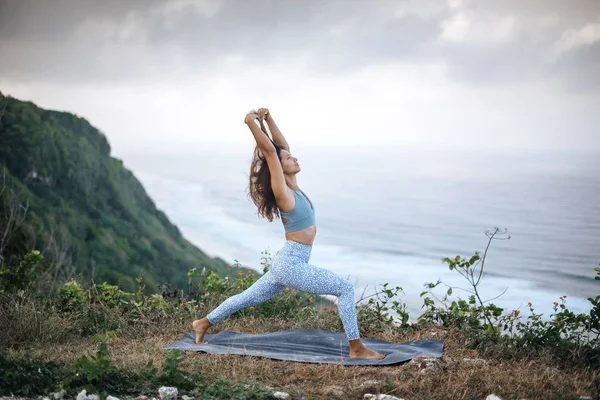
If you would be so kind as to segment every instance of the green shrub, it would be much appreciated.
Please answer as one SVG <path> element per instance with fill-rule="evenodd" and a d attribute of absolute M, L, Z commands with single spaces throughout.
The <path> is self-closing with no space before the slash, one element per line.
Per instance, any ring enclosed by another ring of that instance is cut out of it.
<path fill-rule="evenodd" d="M 34 250 L 24 256 L 21 262 L 15 267 L 11 267 L 6 264 L 0 264 L 0 293 L 4 293 L 8 292 L 15 293 L 21 291 L 28 290 L 33 282 L 35 281 L 36 273 L 36 268 L 43 257 L 41 253 L 37 250 Z"/>
<path fill-rule="evenodd" d="M 204 269 L 201 273 L 192 268 L 188 274 L 189 293 L 193 295 L 192 302 L 197 301 L 199 314 L 204 314 L 227 298 L 240 293 L 248 288 L 259 279 L 256 272 L 250 269 L 239 271 L 234 279 L 230 279 L 230 276 L 222 277 L 212 271 Z M 252 315 L 267 318 L 280 318 L 286 320 L 298 317 L 299 313 L 305 316 L 314 315 L 316 295 L 296 291 L 290 288 L 285 288 L 285 290 L 264 303 L 238 311 L 231 317 L 236 318 Z M 263 266 L 263 273 L 268 272 L 272 259 L 270 253 L 266 251 L 262 253 L 261 262 Z M 227 269 L 242 269 L 240 264 L 236 260 L 235 264 Z M 183 303 L 183 306 L 194 303 Z"/>
<path fill-rule="evenodd" d="M 6 356 L 0 352 L 0 395 L 7 396 L 12 395 L 33 396 L 41 394 L 45 394 L 58 389 L 64 376 L 63 369 L 63 365 L 53 362 L 44 362 L 23 357 L 14 358 Z"/>
<path fill-rule="evenodd" d="M 541 314 L 536 314 L 532 303 L 528 303 L 530 315 L 524 318 L 519 310 L 513 310 L 507 313 L 501 308 L 481 300 L 478 288 L 482 280 L 484 263 L 491 241 L 506 232 L 496 228 L 491 232 L 486 232 L 489 239 L 483 257 L 477 252 L 467 260 L 460 256 L 444 259 L 450 270 L 460 273 L 473 286 L 468 301 L 459 298 L 447 305 L 448 296 L 452 294 L 452 287 L 448 286 L 446 294 L 440 300 L 431 291 L 444 282 L 426 283 L 427 290 L 420 294 L 423 298 L 425 311 L 419 318 L 418 322 L 425 325 L 435 323 L 450 327 L 455 327 L 467 333 L 472 346 L 485 349 L 488 345 L 499 345 L 507 349 L 517 349 L 528 350 L 524 354 L 550 351 L 556 360 L 564 364 L 576 362 L 600 368 L 600 296 L 588 299 L 592 306 L 589 314 L 583 313 L 577 314 L 568 309 L 565 296 L 561 296 L 558 302 L 554 302 L 553 313 L 549 315 L 549 319 L 543 320 Z M 596 280 L 600 280 L 600 267 L 596 269 Z"/>

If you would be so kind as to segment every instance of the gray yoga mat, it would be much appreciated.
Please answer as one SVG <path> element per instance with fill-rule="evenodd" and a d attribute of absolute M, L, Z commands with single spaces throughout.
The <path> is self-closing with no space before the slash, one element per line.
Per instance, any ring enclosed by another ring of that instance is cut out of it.
<path fill-rule="evenodd" d="M 321 330 L 291 330 L 260 334 L 248 334 L 224 331 L 214 335 L 206 334 L 204 338 L 207 344 L 195 345 L 195 336 L 193 332 L 187 335 L 183 339 L 170 344 L 164 349 L 176 349 L 205 352 L 212 354 L 230 354 L 259 356 L 279 360 L 313 363 L 333 363 L 347 365 L 390 365 L 408 361 L 415 357 L 422 356 L 441 357 L 443 352 L 443 340 L 422 340 L 410 342 L 396 343 L 373 339 L 362 338 L 362 342 L 369 348 L 377 352 L 385 354 L 385 358 L 381 360 L 348 358 L 349 345 L 345 334 Z"/>

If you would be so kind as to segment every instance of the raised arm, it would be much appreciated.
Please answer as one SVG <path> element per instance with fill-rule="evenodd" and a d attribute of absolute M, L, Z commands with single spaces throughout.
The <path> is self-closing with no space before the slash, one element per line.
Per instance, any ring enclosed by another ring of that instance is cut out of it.
<path fill-rule="evenodd" d="M 265 132 L 263 132 L 257 124 L 256 121 L 259 117 L 257 113 L 251 110 L 245 117 L 244 121 L 248 126 L 252 133 L 259 148 L 265 156 L 269 153 L 273 153 L 276 151 L 275 147 Z"/>
<path fill-rule="evenodd" d="M 271 176 L 271 186 L 278 206 L 284 211 L 293 209 L 295 202 L 295 198 L 293 192 L 288 188 L 280 161 L 275 147 L 266 133 L 262 131 L 255 121 L 260 117 L 253 111 L 246 115 L 245 122 L 249 127 L 254 137 L 259 148 L 263 154 L 268 166 Z"/>
<path fill-rule="evenodd" d="M 290 152 L 289 145 L 283 135 L 279 129 L 272 116 L 268 109 L 264 108 L 260 108 L 257 113 L 258 113 L 259 117 L 265 120 L 273 137 L 273 141 L 280 146 Z"/>

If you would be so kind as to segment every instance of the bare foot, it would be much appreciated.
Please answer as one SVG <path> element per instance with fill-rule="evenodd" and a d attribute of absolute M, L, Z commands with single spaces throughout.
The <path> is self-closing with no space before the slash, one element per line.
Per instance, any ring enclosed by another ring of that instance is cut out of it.
<path fill-rule="evenodd" d="M 350 358 L 358 358 L 377 359 L 381 359 L 385 358 L 385 355 L 371 350 L 363 346 L 355 350 L 353 349 L 350 350 Z"/>
<path fill-rule="evenodd" d="M 195 343 L 198 344 L 207 344 L 203 340 L 205 334 L 208 329 L 212 325 L 205 316 L 203 319 L 193 321 L 192 326 L 196 334 L 196 338 Z"/>

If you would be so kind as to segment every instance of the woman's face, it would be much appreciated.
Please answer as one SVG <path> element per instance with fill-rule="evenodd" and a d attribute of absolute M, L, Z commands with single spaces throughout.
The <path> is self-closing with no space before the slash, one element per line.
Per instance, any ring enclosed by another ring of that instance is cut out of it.
<path fill-rule="evenodd" d="M 292 175 L 297 173 L 301 170 L 297 159 L 291 155 L 292 154 L 285 150 L 281 150 L 280 155 L 280 159 L 282 166 L 284 174 Z"/>

